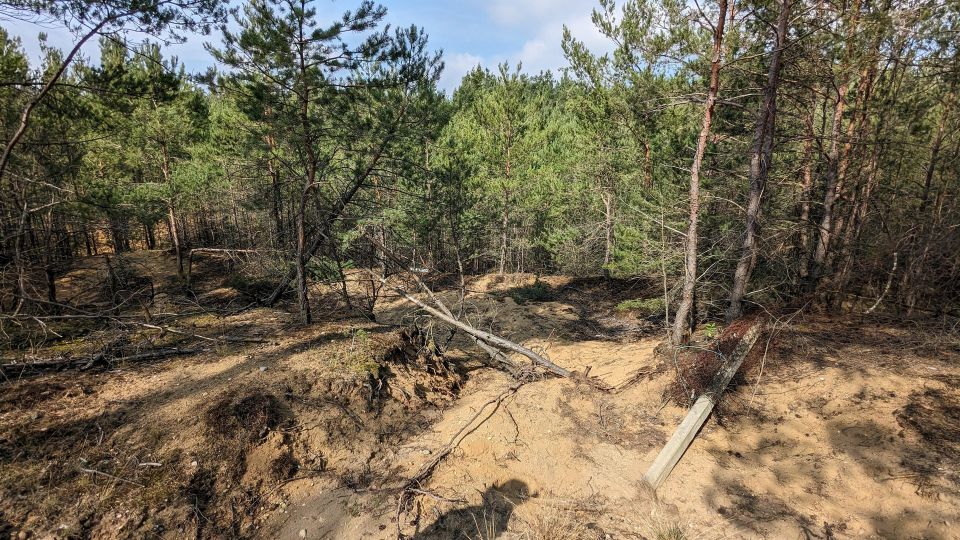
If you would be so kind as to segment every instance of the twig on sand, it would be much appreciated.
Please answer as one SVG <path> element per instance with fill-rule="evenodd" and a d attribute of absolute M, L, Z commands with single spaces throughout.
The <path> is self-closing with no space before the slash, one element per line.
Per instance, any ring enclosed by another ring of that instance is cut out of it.
<path fill-rule="evenodd" d="M 417 488 L 408 488 L 409 492 L 429 497 L 435 500 L 451 503 L 462 503 L 466 502 L 465 500 L 460 498 L 454 499 L 447 498 L 437 494 L 430 491 Z"/>
<path fill-rule="evenodd" d="M 99 475 L 110 478 L 117 481 L 140 487 L 145 487 L 145 485 L 140 483 L 129 480 L 97 470 L 93 469 L 85 468 L 82 467 L 78 469 L 82 472 Z"/>
<path fill-rule="evenodd" d="M 411 499 L 411 495 L 422 494 L 422 485 L 432 474 L 436 468 L 453 450 L 457 448 L 464 438 L 472 433 L 493 416 L 502 401 L 519 390 L 527 381 L 513 384 L 498 395 L 482 404 L 474 415 L 453 435 L 448 443 L 438 451 L 434 457 L 403 485 L 399 498 L 396 512 L 397 532 L 397 538 L 401 540 L 407 537 L 402 533 L 402 515 Z M 493 405 L 488 414 L 478 422 L 478 420 L 489 405 Z"/>

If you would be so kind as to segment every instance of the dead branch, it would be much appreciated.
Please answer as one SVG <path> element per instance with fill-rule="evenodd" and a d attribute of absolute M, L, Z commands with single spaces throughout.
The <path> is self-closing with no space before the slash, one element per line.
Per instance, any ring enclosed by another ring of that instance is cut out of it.
<path fill-rule="evenodd" d="M 463 302 L 465 288 L 463 280 L 463 275 L 461 269 L 460 306 L 458 311 L 459 315 L 454 315 L 450 309 L 444 304 L 424 282 L 416 272 L 407 272 L 415 281 L 420 289 L 426 293 L 440 311 L 450 319 L 459 321 L 463 311 Z M 520 368 L 515 364 L 500 350 L 489 345 L 478 336 L 468 333 L 474 343 L 482 349 L 495 361 L 503 365 L 509 372 L 515 376 L 520 372 Z M 401 260 L 381 243 L 371 236 L 371 241 L 389 258 L 401 268 L 405 266 Z M 398 292 L 402 296 L 407 297 L 406 292 Z M 454 331 L 458 328 L 454 326 Z"/>
<path fill-rule="evenodd" d="M 131 325 L 175 334 L 215 343 L 220 342 L 261 343 L 265 342 L 264 338 L 252 337 L 237 337 L 225 336 L 211 337 L 184 331 L 170 326 L 165 326 L 132 320 L 125 320 L 126 316 L 112 314 L 91 312 L 70 305 L 57 302 L 42 301 L 38 300 L 40 302 L 57 306 L 62 309 L 67 309 L 76 313 L 68 315 L 60 315 L 44 316 L 13 314 L 0 316 L 0 320 L 27 321 L 31 320 L 39 322 L 43 319 L 101 319 L 111 321 L 122 326 Z"/>
<path fill-rule="evenodd" d="M 110 364 L 122 362 L 139 362 L 183 355 L 195 354 L 209 350 L 202 348 L 168 348 L 120 357 L 112 357 L 104 352 L 94 355 L 75 358 L 59 358 L 36 361 L 0 364 L 0 373 L 31 371 L 56 371 L 79 368 L 81 370 L 87 370 L 99 364 Z"/>
<path fill-rule="evenodd" d="M 479 330 L 453 317 L 445 306 L 441 309 L 429 305 L 400 288 L 388 284 L 386 278 L 369 270 L 365 270 L 371 277 L 381 282 L 384 286 L 442 321 L 463 331 L 477 340 L 484 342 L 487 346 L 497 347 L 515 352 L 525 356 L 535 363 L 545 368 L 556 375 L 567 378 L 573 376 L 571 372 L 555 364 L 541 355 L 523 346 L 485 331 Z M 428 295 L 437 300 L 431 291 Z M 496 351 L 497 354 L 502 355 L 501 351 Z"/>
<path fill-rule="evenodd" d="M 140 483 L 129 480 L 107 473 L 98 470 L 80 467 L 79 469 L 81 472 L 103 476 L 120 482 L 125 483 L 139 487 L 145 487 L 145 485 Z"/>
<path fill-rule="evenodd" d="M 494 414 L 503 400 L 517 392 L 527 382 L 517 382 L 493 398 L 482 404 L 474 415 L 453 435 L 448 443 L 437 452 L 433 459 L 422 466 L 419 471 L 402 486 L 396 514 L 397 530 L 397 538 L 402 539 L 406 538 L 402 531 L 402 521 L 401 516 L 407 508 L 412 496 L 421 492 L 423 483 L 430 477 L 436 468 L 467 436 L 475 431 Z M 493 407 L 482 420 L 476 422 L 491 403 Z"/>

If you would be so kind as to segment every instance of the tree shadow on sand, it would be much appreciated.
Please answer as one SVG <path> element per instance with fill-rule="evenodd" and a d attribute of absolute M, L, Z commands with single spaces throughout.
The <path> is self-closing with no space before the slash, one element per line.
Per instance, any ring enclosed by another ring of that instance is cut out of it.
<path fill-rule="evenodd" d="M 489 486 L 483 494 L 481 504 L 453 509 L 443 514 L 431 525 L 412 536 L 410 540 L 434 540 L 458 538 L 476 538 L 486 540 L 498 538 L 507 530 L 507 526 L 515 506 L 522 503 L 528 497 L 528 485 L 524 482 L 514 478 L 503 483 Z"/>

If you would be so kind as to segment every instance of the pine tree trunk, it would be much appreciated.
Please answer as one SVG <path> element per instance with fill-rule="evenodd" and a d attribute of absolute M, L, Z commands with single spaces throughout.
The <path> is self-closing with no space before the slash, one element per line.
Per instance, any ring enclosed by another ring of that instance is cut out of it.
<path fill-rule="evenodd" d="M 854 47 L 853 39 L 858 25 L 860 10 L 860 0 L 855 0 L 851 8 L 852 13 L 848 31 L 844 63 L 841 67 L 842 80 L 838 88 L 831 129 L 831 144 L 828 156 L 828 162 L 825 181 L 826 187 L 823 203 L 823 214 L 820 221 L 817 238 L 812 260 L 812 285 L 815 289 L 818 280 L 827 272 L 826 264 L 834 223 L 834 208 L 845 166 L 841 164 L 841 135 L 843 119 L 849 87 L 849 78 L 846 72 L 851 61 Z"/>
<path fill-rule="evenodd" d="M 613 244 L 613 193 L 608 191 L 603 194 L 603 201 L 605 213 L 604 220 L 605 244 L 604 248 L 603 271 L 605 277 L 609 277 L 610 273 L 608 267 L 612 260 Z"/>
<path fill-rule="evenodd" d="M 271 209 L 275 225 L 277 246 L 282 249 L 286 241 L 286 234 L 282 214 L 282 194 L 280 180 L 280 171 L 272 156 L 268 160 L 268 169 L 271 179 L 271 188 L 272 192 Z M 268 142 L 271 152 L 273 151 L 275 144 L 272 137 L 268 137 Z"/>
<path fill-rule="evenodd" d="M 677 345 L 686 341 L 695 322 L 690 317 L 694 303 L 697 274 L 697 265 L 700 171 L 710 131 L 713 113 L 719 89 L 719 71 L 722 59 L 724 30 L 728 5 L 727 0 L 718 0 L 719 12 L 714 34 L 709 86 L 703 115 L 702 128 L 699 135 L 691 172 L 689 192 L 689 221 L 686 239 L 684 271 L 685 272 L 680 303 L 676 312 L 672 334 L 672 342 Z"/>
<path fill-rule="evenodd" d="M 728 323 L 741 317 L 743 313 L 742 302 L 757 256 L 757 244 L 758 222 L 762 201 L 771 163 L 776 112 L 776 102 L 779 83 L 782 54 L 785 43 L 790 12 L 790 0 L 783 0 L 777 24 L 774 47 L 771 54 L 769 71 L 763 99 L 758 116 L 751 154 L 750 173 L 750 188 L 748 199 L 745 232 L 741 253 L 735 273 L 732 287 L 730 304 L 725 317 Z"/>
<path fill-rule="evenodd" d="M 149 250 L 155 249 L 156 245 L 156 241 L 153 229 L 153 225 L 151 224 L 144 223 L 145 237 L 146 243 Z"/>
<path fill-rule="evenodd" d="M 507 256 L 509 251 L 508 236 L 510 209 L 510 192 L 509 188 L 504 188 L 504 197 L 501 224 L 500 253 L 500 257 L 498 274 L 502 276 L 505 272 Z M 506 150 L 505 175 L 506 181 L 509 182 L 511 174 L 511 148 L 508 146 Z"/>
<path fill-rule="evenodd" d="M 798 219 L 799 234 L 797 243 L 798 277 L 800 282 L 805 281 L 809 276 L 810 248 L 810 216 L 813 181 L 813 153 L 814 139 L 813 116 L 817 108 L 816 103 L 810 116 L 806 120 L 806 138 L 804 142 L 803 167 L 803 172 L 800 196 L 800 207 Z"/>
<path fill-rule="evenodd" d="M 301 207 L 296 219 L 296 245 L 297 247 L 295 260 L 296 274 L 296 282 L 300 320 L 307 324 L 312 322 L 307 285 L 306 264 L 307 257 L 306 252 L 305 227 L 304 222 L 305 205 L 301 203 Z"/>
<path fill-rule="evenodd" d="M 166 146 L 162 145 L 162 172 L 167 186 L 170 192 L 167 202 L 167 211 L 168 227 L 171 244 L 174 250 L 176 259 L 177 273 L 178 277 L 183 278 L 184 274 L 183 255 L 181 241 L 181 235 L 178 224 L 174 206 L 173 193 L 169 155 Z"/>
<path fill-rule="evenodd" d="M 175 252 L 177 271 L 178 277 L 183 277 L 184 273 L 183 257 L 179 231 L 176 217 L 172 203 L 168 203 L 168 227 L 171 243 Z"/>

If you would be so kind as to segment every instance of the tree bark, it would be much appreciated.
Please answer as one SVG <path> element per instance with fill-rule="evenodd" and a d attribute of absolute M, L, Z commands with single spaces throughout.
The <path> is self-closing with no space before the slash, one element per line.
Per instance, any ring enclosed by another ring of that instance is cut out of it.
<path fill-rule="evenodd" d="M 603 265 L 603 271 L 605 278 L 610 276 L 609 266 L 612 261 L 613 245 L 614 234 L 613 227 L 613 195 L 612 191 L 607 191 L 602 194 L 604 209 L 604 225 L 605 239 Z"/>
<path fill-rule="evenodd" d="M 295 261 L 296 283 L 299 315 L 302 322 L 308 324 L 312 322 L 309 299 L 309 293 L 307 284 L 306 265 L 308 259 L 305 232 L 305 210 L 306 202 L 312 182 L 308 181 L 302 194 L 299 209 L 296 218 L 296 248 Z"/>
<path fill-rule="evenodd" d="M 837 199 L 842 172 L 840 154 L 841 142 L 842 120 L 846 105 L 846 99 L 850 84 L 849 77 L 846 73 L 855 47 L 854 41 L 860 13 L 861 0 L 854 0 L 851 17 L 846 39 L 845 57 L 841 75 L 842 79 L 838 88 L 831 129 L 831 144 L 828 156 L 828 163 L 825 179 L 826 188 L 823 203 L 823 212 L 818 229 L 818 234 L 812 261 L 812 272 L 813 288 L 826 271 L 825 265 L 834 224 L 834 204 Z"/>
<path fill-rule="evenodd" d="M 271 154 L 267 161 L 267 165 L 271 180 L 271 187 L 272 193 L 271 208 L 276 230 L 276 240 L 278 248 L 283 248 L 286 242 L 286 236 L 282 214 L 282 193 L 280 180 L 280 171 L 272 154 L 275 150 L 276 144 L 272 135 L 267 136 L 267 145 Z"/>
<path fill-rule="evenodd" d="M 742 300 L 746 291 L 757 255 L 757 244 L 758 222 L 765 188 L 771 164 L 776 112 L 776 103 L 780 74 L 782 54 L 785 44 L 790 13 L 790 0 L 782 0 L 780 13 L 778 17 L 766 86 L 758 115 L 752 147 L 749 176 L 750 180 L 744 239 L 741 249 L 741 254 L 735 273 L 732 287 L 730 303 L 725 316 L 726 322 L 729 323 L 741 317 L 743 313 Z"/>
<path fill-rule="evenodd" d="M 804 144 L 802 181 L 800 195 L 800 207 L 798 219 L 799 234 L 797 243 L 798 276 L 800 282 L 807 280 L 809 276 L 810 250 L 810 213 L 814 171 L 813 151 L 815 135 L 813 125 L 815 112 L 818 107 L 815 100 L 813 109 L 805 121 L 806 127 L 806 137 Z"/>
<path fill-rule="evenodd" d="M 156 248 L 156 240 L 154 235 L 153 226 L 152 224 L 144 223 L 145 237 L 146 243 L 149 250 L 152 250 Z"/>
<path fill-rule="evenodd" d="M 697 264 L 700 173 L 702 162 L 710 132 L 712 117 L 719 89 L 719 72 L 723 54 L 723 42 L 728 0 L 718 0 L 719 12 L 714 30 L 713 48 L 709 84 L 701 128 L 691 170 L 689 193 L 689 221 L 686 239 L 684 269 L 685 273 L 681 301 L 676 312 L 671 340 L 675 344 L 680 344 L 687 340 L 694 323 L 690 317 L 693 306 L 697 276 Z"/>
<path fill-rule="evenodd" d="M 509 249 L 508 241 L 509 239 L 508 235 L 510 211 L 510 189 L 505 187 L 504 190 L 504 196 L 501 227 L 501 236 L 500 257 L 498 274 L 501 275 L 505 274 L 506 261 Z M 511 175 L 511 154 L 510 139 L 508 136 L 508 146 L 506 150 L 505 173 L 506 182 L 509 182 Z"/>

